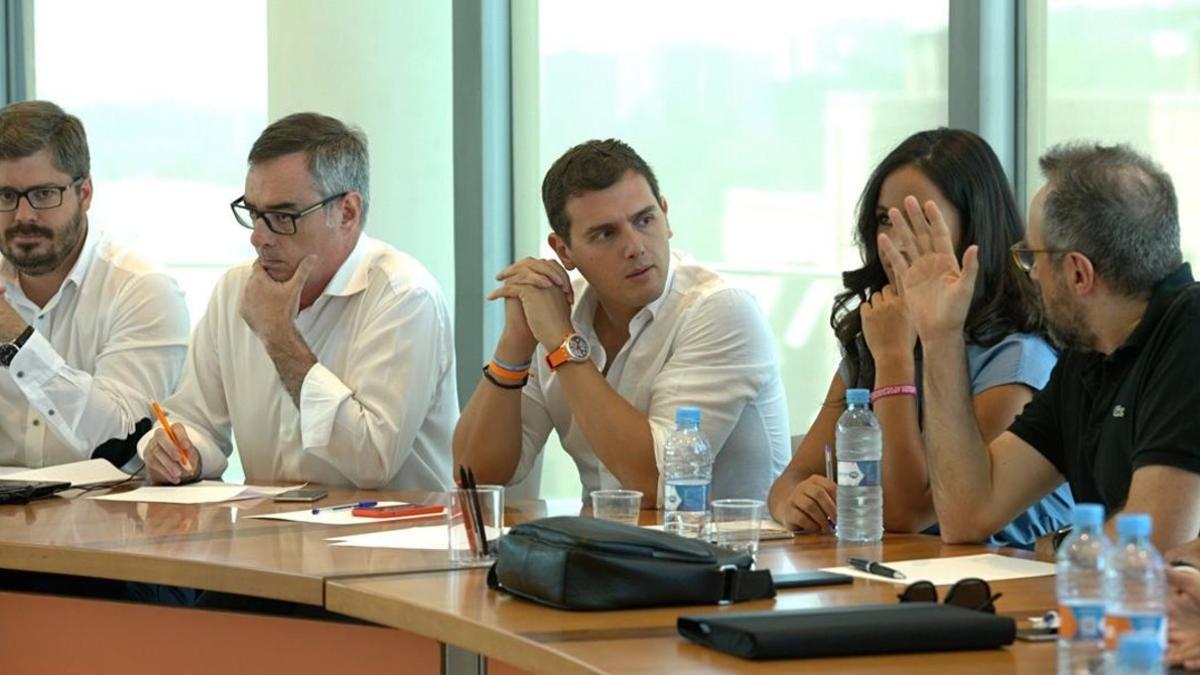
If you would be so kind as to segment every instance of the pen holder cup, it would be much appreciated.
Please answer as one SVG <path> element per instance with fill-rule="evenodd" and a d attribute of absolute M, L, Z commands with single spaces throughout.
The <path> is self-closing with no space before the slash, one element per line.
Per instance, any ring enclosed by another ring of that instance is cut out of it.
<path fill-rule="evenodd" d="M 471 497 L 471 491 L 464 489 L 456 489 L 451 492 L 450 508 L 448 512 L 448 551 L 450 564 L 486 563 L 495 559 L 498 549 L 497 544 L 502 531 L 504 504 L 504 486 L 484 485 L 475 489 L 478 496 L 478 515 Z M 480 526 L 482 526 L 485 537 L 480 537 Z"/>

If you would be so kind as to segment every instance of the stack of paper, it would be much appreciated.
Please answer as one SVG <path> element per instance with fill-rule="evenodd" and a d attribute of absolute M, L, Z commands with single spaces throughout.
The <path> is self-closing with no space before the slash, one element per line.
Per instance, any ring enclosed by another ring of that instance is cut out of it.
<path fill-rule="evenodd" d="M 180 486 L 149 486 L 115 494 L 108 494 L 90 497 L 97 500 L 127 502 L 145 502 L 183 504 L 200 504 L 249 499 L 276 495 L 286 491 L 304 487 L 305 483 L 289 486 L 275 487 L 229 484 L 218 481 L 207 480 Z"/>
<path fill-rule="evenodd" d="M 4 467 L 0 474 L 6 480 L 69 482 L 73 487 L 117 482 L 127 480 L 130 476 L 118 469 L 105 459 L 88 460 L 34 469 L 29 469 L 14 467 Z"/>
<path fill-rule="evenodd" d="M 872 580 L 906 585 L 919 580 L 927 580 L 938 586 L 952 584 L 964 578 L 977 578 L 989 581 L 1052 575 L 1056 573 L 1054 564 L 994 554 L 979 554 L 965 556 L 897 561 L 881 561 L 884 565 L 904 574 L 906 579 L 896 579 L 869 573 L 850 567 L 831 567 L 824 570 Z"/>

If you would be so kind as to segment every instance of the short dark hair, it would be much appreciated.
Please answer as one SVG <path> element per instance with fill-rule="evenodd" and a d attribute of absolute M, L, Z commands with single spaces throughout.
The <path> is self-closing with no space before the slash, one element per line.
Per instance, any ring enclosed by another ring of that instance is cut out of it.
<path fill-rule="evenodd" d="M 317 189 L 325 198 L 344 192 L 358 192 L 362 199 L 361 222 L 365 223 L 369 202 L 369 159 L 367 137 L 361 129 L 349 126 L 335 118 L 312 112 L 303 112 L 286 116 L 269 125 L 256 140 L 247 159 L 250 165 L 298 152 L 304 152 Z"/>
<path fill-rule="evenodd" d="M 931 181 L 960 214 L 961 236 L 957 257 L 972 244 L 979 244 L 979 274 L 964 328 L 968 342 L 989 347 L 1013 332 L 1036 333 L 1042 331 L 1043 319 L 1039 305 L 1034 301 L 1036 290 L 1030 278 L 1011 261 L 1009 248 L 1024 238 L 1024 227 L 1004 170 L 990 145 L 975 133 L 961 129 L 939 128 L 915 133 L 900 143 L 873 170 L 860 196 L 857 209 L 856 240 L 863 257 L 863 267 L 842 273 L 845 290 L 836 296 L 830 322 L 846 356 L 852 385 L 862 377 L 873 378 L 874 363 L 862 339 L 860 304 L 888 283 L 877 245 L 878 224 L 876 209 L 884 181 L 898 169 L 911 165 Z"/>
<path fill-rule="evenodd" d="M 14 160 L 28 157 L 43 150 L 48 150 L 56 169 L 75 178 L 86 178 L 90 176 L 90 156 L 85 130 L 80 120 L 50 101 L 24 101 L 10 104 L 0 109 L 0 160 Z"/>
<path fill-rule="evenodd" d="M 1100 277 L 1121 294 L 1135 296 L 1148 294 L 1156 284 L 1182 264 L 1177 200 L 1171 178 L 1152 160 L 1127 145 L 1106 145 L 1074 142 L 1054 146 L 1041 157 L 1039 163 L 1048 185 L 1043 211 L 1043 237 L 1046 248 L 1077 251 L 1088 257 Z"/>
<path fill-rule="evenodd" d="M 627 144 L 617 139 L 602 140 L 590 140 L 573 147 L 556 160 L 547 172 L 542 183 L 542 199 L 550 226 L 555 233 L 569 244 L 570 240 L 570 220 L 566 211 L 566 204 L 569 198 L 590 191 L 603 190 L 617 183 L 630 169 L 645 178 L 656 201 L 662 202 L 657 180 L 650 166 Z"/>

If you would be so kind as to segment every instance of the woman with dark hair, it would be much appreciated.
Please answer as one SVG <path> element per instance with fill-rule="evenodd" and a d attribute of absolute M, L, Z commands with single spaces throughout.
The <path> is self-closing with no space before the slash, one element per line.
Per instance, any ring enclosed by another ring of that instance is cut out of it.
<path fill-rule="evenodd" d="M 874 409 L 883 433 L 882 475 L 885 531 L 918 532 L 937 527 L 926 467 L 920 419 L 920 346 L 887 262 L 881 260 L 876 243 L 879 232 L 889 232 L 888 208 L 904 209 L 904 198 L 913 196 L 922 204 L 932 200 L 942 211 L 959 257 L 969 245 L 979 244 L 979 277 L 965 327 L 975 411 L 985 442 L 1001 434 L 1049 377 L 1057 355 L 1042 334 L 1042 318 L 1032 282 L 1009 258 L 1009 248 L 1024 238 L 1023 226 L 1001 165 L 986 141 L 969 131 L 943 128 L 915 133 L 899 145 L 874 170 L 859 200 L 856 238 L 865 259 L 863 267 L 843 274 L 846 290 L 836 297 L 830 321 L 845 354 L 821 409 L 785 471 L 773 485 L 769 499 L 771 515 L 780 522 L 799 531 L 829 531 L 836 522 L 836 484 L 825 477 L 825 446 L 833 447 L 837 420 L 845 408 L 845 391 L 849 388 L 871 388 Z M 1072 502 L 1065 484 L 995 535 L 991 542 L 1031 549 L 1036 539 L 1068 522 Z"/>

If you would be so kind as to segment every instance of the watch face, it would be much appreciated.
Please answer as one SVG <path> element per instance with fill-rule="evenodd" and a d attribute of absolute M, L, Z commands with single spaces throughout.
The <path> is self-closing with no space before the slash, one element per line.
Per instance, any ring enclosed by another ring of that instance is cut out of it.
<path fill-rule="evenodd" d="M 6 343 L 4 344 L 0 344 L 0 366 L 8 367 L 18 352 L 18 347 L 10 343 Z"/>
<path fill-rule="evenodd" d="M 566 349 L 570 358 L 576 361 L 586 360 L 590 354 L 590 344 L 584 336 L 578 334 L 574 334 L 569 337 L 566 342 Z"/>

